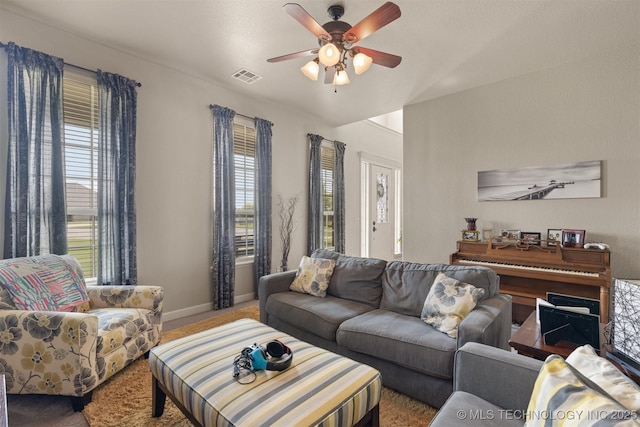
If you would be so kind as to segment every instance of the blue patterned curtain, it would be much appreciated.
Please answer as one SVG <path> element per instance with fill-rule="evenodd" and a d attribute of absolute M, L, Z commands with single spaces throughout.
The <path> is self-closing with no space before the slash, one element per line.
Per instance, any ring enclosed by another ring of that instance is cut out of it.
<path fill-rule="evenodd" d="M 136 162 L 136 105 L 137 99 L 136 82 L 125 77 L 97 70 L 97 76 L 100 124 L 99 139 L 98 170 L 98 262 L 97 284 L 137 284 L 136 234 L 136 215 L 134 197 Z"/>
<path fill-rule="evenodd" d="M 254 259 L 254 292 L 257 299 L 258 295 L 258 282 L 261 277 L 270 273 L 271 261 L 271 245 L 272 235 L 271 231 L 272 181 L 272 123 L 256 117 L 254 121 L 256 133 L 256 187 L 254 240 L 255 244 Z"/>
<path fill-rule="evenodd" d="M 335 251 L 339 253 L 344 253 L 345 249 L 345 193 L 344 170 L 344 157 L 346 145 L 338 141 L 334 141 L 335 149 L 334 180 L 333 199 L 334 197 L 334 239 Z"/>
<path fill-rule="evenodd" d="M 214 177 L 213 188 L 214 211 L 213 216 L 214 221 L 213 228 L 212 284 L 213 310 L 231 307 L 234 303 L 235 257 L 235 196 L 233 130 L 233 120 L 236 112 L 223 106 L 212 105 L 214 119 L 213 164 Z"/>
<path fill-rule="evenodd" d="M 67 251 L 65 189 L 62 94 L 62 82 L 63 60 L 10 43 L 5 47 L 8 58 L 8 146 L 5 215 L 5 225 L 4 258 L 21 257 L 52 253 L 64 255 Z"/>
<path fill-rule="evenodd" d="M 308 222 L 307 253 L 310 255 L 314 250 L 322 247 L 322 193 L 321 170 L 321 144 L 324 137 L 317 135 L 307 134 L 310 144 L 309 184 Z"/>

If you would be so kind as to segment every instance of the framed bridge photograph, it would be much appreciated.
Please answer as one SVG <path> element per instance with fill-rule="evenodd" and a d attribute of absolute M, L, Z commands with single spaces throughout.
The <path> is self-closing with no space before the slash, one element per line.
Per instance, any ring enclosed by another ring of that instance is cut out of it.
<path fill-rule="evenodd" d="M 527 167 L 514 169 L 503 169 L 479 171 L 477 181 L 477 201 L 541 200 L 546 199 L 597 198 L 601 197 L 601 183 L 602 161 L 584 161 L 586 162 L 569 163 L 550 166 Z"/>

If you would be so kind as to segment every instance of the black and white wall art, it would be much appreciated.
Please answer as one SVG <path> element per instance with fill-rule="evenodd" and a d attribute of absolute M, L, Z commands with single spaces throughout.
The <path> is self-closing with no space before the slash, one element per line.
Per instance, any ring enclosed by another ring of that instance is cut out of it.
<path fill-rule="evenodd" d="M 529 167 L 514 169 L 498 169 L 478 172 L 477 191 L 478 201 L 530 200 L 549 199 L 596 198 L 601 197 L 601 185 L 602 161 L 585 161 L 583 162 L 569 163 L 550 166 Z"/>

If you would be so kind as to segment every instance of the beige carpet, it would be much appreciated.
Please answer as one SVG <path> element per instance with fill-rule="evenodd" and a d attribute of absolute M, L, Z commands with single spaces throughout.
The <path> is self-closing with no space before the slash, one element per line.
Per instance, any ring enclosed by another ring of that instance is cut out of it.
<path fill-rule="evenodd" d="M 191 424 L 177 407 L 168 398 L 163 416 L 155 419 L 151 415 L 151 377 L 147 360 L 140 359 L 113 377 L 94 391 L 92 402 L 86 406 L 83 412 L 91 427 L 123 426 L 168 427 L 191 426 Z M 385 427 L 427 426 L 435 414 L 436 410 L 423 403 L 388 389 L 384 387 L 380 408 L 380 424 Z M 250 306 L 163 333 L 162 343 L 242 318 L 259 318 L 258 306 Z"/>

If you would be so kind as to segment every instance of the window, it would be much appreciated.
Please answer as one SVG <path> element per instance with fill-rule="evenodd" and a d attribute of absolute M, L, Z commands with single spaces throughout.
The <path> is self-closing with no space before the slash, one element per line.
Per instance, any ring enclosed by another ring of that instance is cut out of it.
<path fill-rule="evenodd" d="M 333 193 L 335 154 L 335 148 L 321 145 L 321 174 L 322 196 L 322 210 L 323 208 L 322 225 L 323 232 L 322 241 L 322 248 L 331 249 L 335 248 L 334 239 L 334 206 Z"/>
<path fill-rule="evenodd" d="M 254 229 L 255 219 L 254 215 L 255 197 L 255 181 L 256 177 L 255 162 L 256 153 L 255 134 L 255 128 L 234 123 L 233 127 L 234 147 L 235 191 L 235 237 L 236 257 L 246 257 L 254 255 Z"/>
<path fill-rule="evenodd" d="M 93 78 L 65 70 L 63 82 L 64 129 L 67 209 L 67 230 L 68 252 L 80 262 L 85 277 L 90 279 L 97 277 L 97 177 L 98 131 L 99 127 L 98 116 L 97 84 L 95 76 Z"/>

